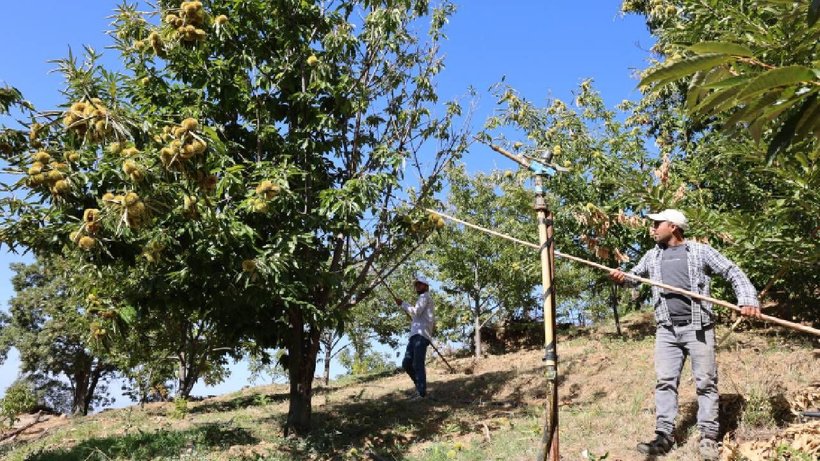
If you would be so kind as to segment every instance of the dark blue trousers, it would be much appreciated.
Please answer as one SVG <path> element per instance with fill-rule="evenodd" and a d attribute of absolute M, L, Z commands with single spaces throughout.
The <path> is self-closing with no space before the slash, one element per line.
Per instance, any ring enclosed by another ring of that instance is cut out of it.
<path fill-rule="evenodd" d="M 423 397 L 426 395 L 426 372 L 425 367 L 426 349 L 430 343 L 428 339 L 418 333 L 410 337 L 402 363 L 402 367 L 412 379 L 419 395 Z"/>

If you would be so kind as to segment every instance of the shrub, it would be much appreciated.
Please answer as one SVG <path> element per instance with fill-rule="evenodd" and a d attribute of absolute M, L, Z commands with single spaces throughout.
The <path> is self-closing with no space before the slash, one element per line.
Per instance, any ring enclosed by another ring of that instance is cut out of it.
<path fill-rule="evenodd" d="M 31 384 L 26 380 L 17 380 L 7 388 L 5 397 L 0 400 L 0 418 L 2 418 L 2 423 L 10 428 L 18 420 L 17 416 L 31 411 L 37 403 L 37 398 L 34 390 Z"/>
<path fill-rule="evenodd" d="M 188 412 L 188 400 L 184 398 L 174 398 L 174 408 L 170 415 L 172 418 L 179 419 L 184 419 Z"/>
<path fill-rule="evenodd" d="M 753 387 L 747 396 L 742 415 L 742 422 L 745 426 L 752 427 L 772 427 L 775 425 L 774 412 L 771 402 L 769 393 L 764 389 L 757 387 Z"/>

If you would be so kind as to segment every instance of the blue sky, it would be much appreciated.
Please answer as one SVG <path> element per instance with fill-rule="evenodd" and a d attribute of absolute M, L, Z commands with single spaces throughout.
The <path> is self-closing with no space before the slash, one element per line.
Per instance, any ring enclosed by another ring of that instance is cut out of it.
<path fill-rule="evenodd" d="M 560 0 L 461 0 L 446 30 L 449 40 L 442 45 L 446 66 L 437 83 L 442 101 L 466 95 L 468 87 L 473 86 L 481 97 L 473 122 L 478 129 L 496 104 L 487 89 L 502 78 L 528 99 L 542 106 L 549 98 L 570 99 L 573 91 L 583 79 L 592 78 L 609 107 L 623 100 L 639 98 L 634 72 L 646 66 L 653 40 L 640 17 L 620 15 L 620 1 Z M 105 53 L 102 63 L 111 70 L 117 67 L 116 52 L 103 50 L 111 42 L 104 32 L 109 29 L 110 16 L 118 2 L 101 0 L 77 2 L 61 0 L 42 0 L 35 3 L 3 1 L 4 24 L 0 29 L 0 83 L 15 86 L 39 109 L 52 109 L 63 100 L 59 92 L 63 85 L 60 74 L 50 73 L 55 65 L 46 61 L 65 57 L 70 46 L 78 55 L 85 44 Z M 477 147 L 463 159 L 471 171 L 488 171 L 494 167 L 510 168 L 508 161 Z M 7 301 L 11 296 L 9 263 L 28 259 L 9 253 L 4 246 L 0 251 L 0 309 L 7 309 Z M 247 371 L 240 364 L 229 381 L 213 389 L 195 388 L 194 394 L 218 394 L 238 389 L 247 384 Z M 13 352 L 0 368 L 0 396 L 16 376 L 18 362 Z M 342 371 L 334 366 L 334 373 Z"/>

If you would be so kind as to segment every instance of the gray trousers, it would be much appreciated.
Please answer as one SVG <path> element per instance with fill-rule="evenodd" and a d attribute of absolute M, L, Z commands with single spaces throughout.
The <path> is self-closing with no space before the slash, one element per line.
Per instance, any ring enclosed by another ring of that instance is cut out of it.
<path fill-rule="evenodd" d="M 719 409 L 718 379 L 716 361 L 714 328 L 708 327 L 704 330 L 692 330 L 691 326 L 679 327 L 658 325 L 656 333 L 655 354 L 655 365 L 657 380 L 655 393 L 656 411 L 656 431 L 672 435 L 678 410 L 678 389 L 681 373 L 686 357 L 690 355 L 693 376 L 696 384 L 698 405 L 697 422 L 702 437 L 717 440 L 719 433 L 718 413 Z"/>

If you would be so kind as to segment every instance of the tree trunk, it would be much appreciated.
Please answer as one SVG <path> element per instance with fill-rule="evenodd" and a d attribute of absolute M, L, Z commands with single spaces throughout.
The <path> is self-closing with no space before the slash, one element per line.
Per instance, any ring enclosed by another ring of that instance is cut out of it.
<path fill-rule="evenodd" d="M 304 323 L 304 318 L 299 308 L 291 308 L 289 314 L 291 325 L 291 335 L 288 342 L 288 358 L 287 363 L 290 383 L 289 407 L 285 431 L 286 437 L 291 430 L 298 435 L 307 435 L 310 429 L 312 409 L 311 405 L 312 393 L 312 387 L 320 341 L 320 331 L 316 328 L 311 326 L 306 329 Z"/>
<path fill-rule="evenodd" d="M 72 407 L 71 411 L 72 415 L 81 416 L 87 415 L 100 379 L 111 370 L 110 366 L 97 359 L 95 360 L 92 356 L 83 355 L 82 358 L 77 358 L 75 362 L 80 369 L 75 369 L 74 373 L 70 375 L 64 371 L 68 377 L 72 387 Z"/>
<path fill-rule="evenodd" d="M 620 322 L 618 310 L 618 286 L 614 284 L 610 284 L 610 304 L 613 311 L 617 335 L 620 336 L 622 335 Z"/>
<path fill-rule="evenodd" d="M 83 415 L 87 415 L 90 408 L 90 405 L 93 399 L 94 393 L 101 377 L 106 371 L 107 367 L 106 365 L 98 361 L 91 374 L 91 378 L 85 391 L 85 401 L 83 411 Z"/>
<path fill-rule="evenodd" d="M 199 371 L 196 366 L 196 359 L 193 354 L 183 352 L 178 354 L 179 363 L 178 374 L 178 383 L 177 396 L 178 398 L 187 399 L 190 395 L 199 375 Z"/>
<path fill-rule="evenodd" d="M 84 367 L 83 369 L 75 372 L 73 378 L 72 415 L 86 415 L 89 403 L 87 401 L 87 391 L 89 379 L 89 369 Z"/>
<path fill-rule="evenodd" d="M 187 394 L 184 393 L 184 387 L 186 387 L 187 378 L 186 357 L 185 353 L 178 353 L 178 359 L 179 363 L 178 365 L 177 388 L 177 397 L 186 398 Z"/>
<path fill-rule="evenodd" d="M 473 265 L 474 273 L 474 293 L 476 294 L 473 300 L 474 304 L 474 349 L 474 355 L 476 359 L 480 359 L 481 355 L 481 335 L 480 331 L 481 325 L 480 317 L 481 307 L 479 279 L 479 269 L 477 265 Z"/>
<path fill-rule="evenodd" d="M 476 298 L 474 302 L 474 355 L 477 359 L 481 358 L 482 353 L 481 340 L 481 335 L 480 304 L 481 306 L 480 299 Z"/>
<path fill-rule="evenodd" d="M 331 352 L 332 354 L 331 346 L 333 341 L 329 341 L 326 345 L 325 349 L 324 358 L 324 366 L 323 381 L 325 386 L 329 385 L 330 367 L 330 362 L 332 357 Z"/>

